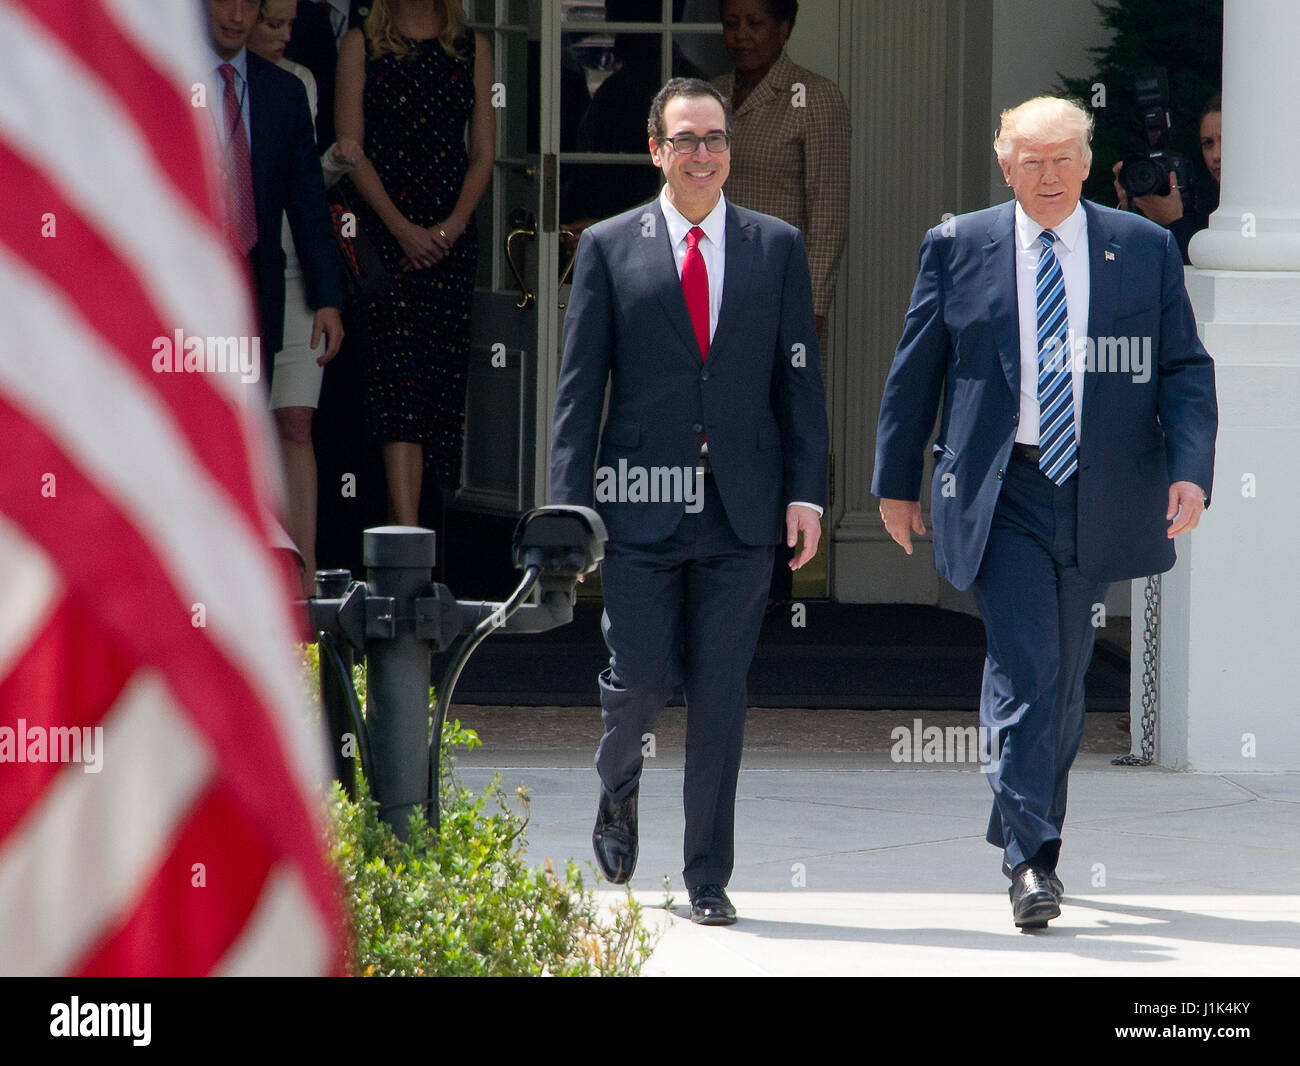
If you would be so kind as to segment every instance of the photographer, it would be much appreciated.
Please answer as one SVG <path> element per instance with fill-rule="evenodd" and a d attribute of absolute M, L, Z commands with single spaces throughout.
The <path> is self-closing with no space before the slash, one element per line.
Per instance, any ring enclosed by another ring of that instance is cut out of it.
<path fill-rule="evenodd" d="M 1138 212 L 1172 232 L 1178 244 L 1184 263 L 1190 265 L 1188 246 L 1193 234 L 1208 227 L 1209 215 L 1218 208 L 1221 165 L 1221 95 L 1217 93 L 1207 103 L 1199 118 L 1199 140 L 1205 165 L 1211 180 L 1203 184 L 1195 200 L 1194 208 L 1186 209 L 1174 173 L 1169 173 L 1169 194 L 1152 194 L 1129 198 L 1119 179 L 1124 162 L 1117 162 L 1113 168 L 1115 179 L 1114 185 L 1120 209 Z"/>

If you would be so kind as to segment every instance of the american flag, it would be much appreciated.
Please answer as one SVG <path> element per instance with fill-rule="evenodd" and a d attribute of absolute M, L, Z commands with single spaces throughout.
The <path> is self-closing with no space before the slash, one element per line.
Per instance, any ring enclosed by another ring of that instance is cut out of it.
<path fill-rule="evenodd" d="M 0 975 L 324 974 L 342 972 L 344 935 L 341 905 L 321 834 L 324 743 L 305 715 L 294 659 L 290 584 L 267 547 L 274 528 L 263 467 L 274 456 L 260 385 L 241 384 L 238 374 L 154 372 L 157 338 L 246 336 L 252 333 L 250 294 L 220 231 L 210 117 L 193 104 L 207 62 L 197 3 L 172 0 L 0 0 L 0 737 Z"/>

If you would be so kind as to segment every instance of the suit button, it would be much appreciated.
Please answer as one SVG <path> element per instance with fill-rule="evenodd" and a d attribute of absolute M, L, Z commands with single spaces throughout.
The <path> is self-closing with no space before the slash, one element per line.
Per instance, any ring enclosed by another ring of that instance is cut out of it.
<path fill-rule="evenodd" d="M 701 380 L 706 382 L 709 378 L 709 373 L 706 369 L 701 372 Z"/>
<path fill-rule="evenodd" d="M 692 427 L 693 432 L 698 433 L 702 433 L 704 429 L 703 425 L 699 423 L 695 423 Z"/>
<path fill-rule="evenodd" d="M 1004 469 L 999 469 L 997 473 L 997 477 L 999 480 L 1003 479 L 1005 471 Z"/>
<path fill-rule="evenodd" d="M 1013 416 L 1013 424 L 1019 424 L 1019 417 L 1018 413 Z"/>

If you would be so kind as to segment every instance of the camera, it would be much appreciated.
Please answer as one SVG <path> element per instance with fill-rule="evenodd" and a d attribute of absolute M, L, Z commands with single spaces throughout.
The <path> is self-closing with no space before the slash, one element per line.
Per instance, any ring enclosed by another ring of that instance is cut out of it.
<path fill-rule="evenodd" d="M 1187 207 L 1191 207 L 1192 168 L 1186 157 L 1172 149 L 1172 123 L 1169 108 L 1168 76 L 1163 68 L 1152 67 L 1139 70 L 1135 79 L 1136 93 L 1145 135 L 1149 148 L 1147 153 L 1125 157 L 1117 178 L 1129 199 L 1149 195 L 1168 195 L 1170 190 L 1169 175 L 1174 173 L 1177 185 Z"/>

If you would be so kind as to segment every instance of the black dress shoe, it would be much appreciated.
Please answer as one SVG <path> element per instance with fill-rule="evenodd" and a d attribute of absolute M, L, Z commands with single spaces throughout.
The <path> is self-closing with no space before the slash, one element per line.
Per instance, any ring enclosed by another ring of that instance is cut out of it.
<path fill-rule="evenodd" d="M 737 922 L 736 911 L 726 894 L 723 886 L 716 884 L 706 884 L 697 886 L 689 891 L 692 922 L 703 925 L 731 925 Z"/>
<path fill-rule="evenodd" d="M 1047 880 L 1057 899 L 1058 903 L 1063 900 L 1064 893 L 1063 884 L 1054 870 L 1046 871 Z M 1010 880 L 1014 880 L 1011 866 L 1004 856 L 1002 863 L 1002 873 Z"/>
<path fill-rule="evenodd" d="M 637 805 L 639 789 L 639 781 L 622 800 L 616 799 L 602 784 L 596 821 L 592 836 L 593 846 L 599 867 L 608 881 L 614 884 L 625 884 L 632 876 L 638 857 Z"/>
<path fill-rule="evenodd" d="M 1017 927 L 1031 929 L 1047 927 L 1048 921 L 1061 915 L 1059 901 L 1049 882 L 1047 872 L 1037 867 L 1025 865 L 1015 875 L 1009 890 L 1014 923 Z"/>

